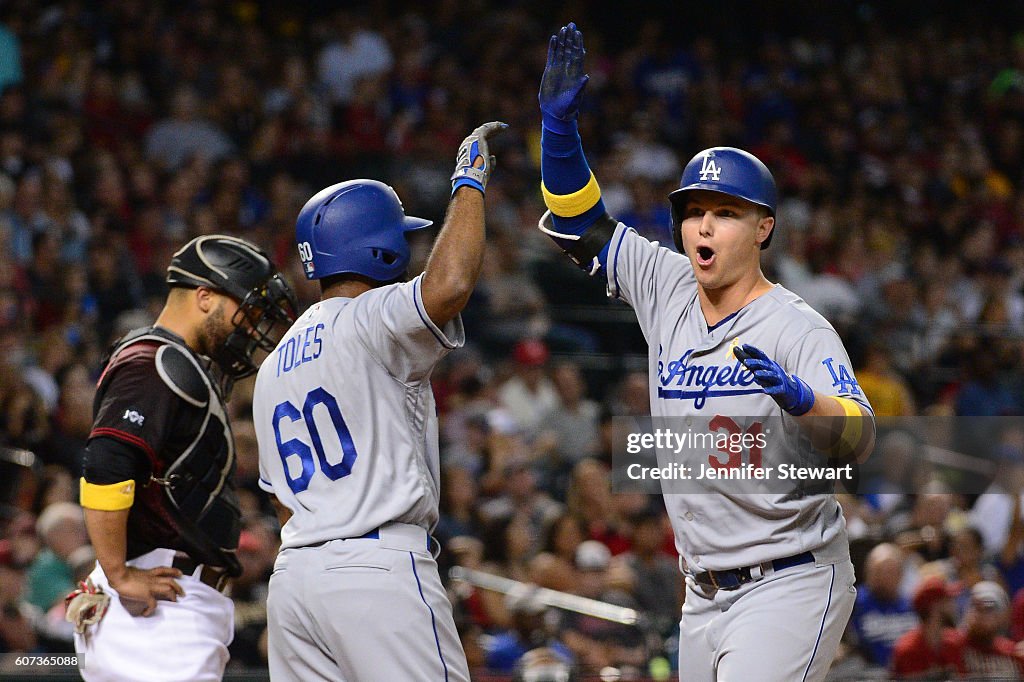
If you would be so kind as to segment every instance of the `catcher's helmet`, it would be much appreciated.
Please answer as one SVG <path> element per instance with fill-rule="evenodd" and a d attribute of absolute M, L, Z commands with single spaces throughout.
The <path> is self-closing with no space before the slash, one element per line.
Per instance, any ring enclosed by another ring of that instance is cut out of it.
<path fill-rule="evenodd" d="M 700 152 L 691 159 L 684 168 L 679 188 L 669 194 L 673 224 L 673 234 L 678 251 L 683 252 L 681 225 L 688 193 L 693 190 L 703 190 L 719 192 L 741 198 L 767 208 L 772 216 L 776 214 L 777 188 L 771 172 L 758 158 L 746 151 L 731 147 L 713 147 Z M 769 247 L 775 229 L 761 245 L 761 250 Z"/>
<path fill-rule="evenodd" d="M 196 288 L 206 287 L 233 297 L 241 304 L 232 321 L 235 328 L 222 345 L 211 353 L 211 358 L 231 380 L 252 375 L 258 368 L 252 356 L 258 346 L 269 353 L 275 349 L 280 333 L 296 319 L 297 299 L 266 253 L 251 242 L 226 235 L 205 235 L 193 239 L 175 253 L 168 268 L 166 281 L 172 287 Z"/>
<path fill-rule="evenodd" d="M 398 195 L 389 185 L 373 180 L 361 179 L 339 183 L 325 188 L 309 199 L 300 212 L 296 224 L 296 241 L 307 279 L 321 279 L 328 276 L 348 273 L 361 275 L 378 282 L 392 282 L 402 277 L 409 265 L 410 251 L 405 233 L 432 225 L 432 221 L 406 215 Z"/>

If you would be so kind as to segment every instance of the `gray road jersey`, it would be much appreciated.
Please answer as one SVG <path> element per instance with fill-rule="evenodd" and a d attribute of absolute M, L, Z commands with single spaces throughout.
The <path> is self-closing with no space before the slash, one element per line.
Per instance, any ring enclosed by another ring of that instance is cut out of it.
<path fill-rule="evenodd" d="M 359 537 L 392 520 L 431 529 L 438 521 L 439 483 L 438 424 L 429 377 L 440 358 L 464 342 L 464 331 L 459 316 L 440 330 L 425 314 L 420 290 L 421 276 L 409 282 L 376 288 L 353 299 L 334 298 L 315 304 L 302 314 L 258 371 L 252 411 L 259 444 L 260 485 L 294 513 L 282 531 L 282 547 L 298 547 L 335 539 Z"/>
<path fill-rule="evenodd" d="M 787 430 L 796 429 L 795 419 L 781 410 L 731 354 L 734 343 L 749 343 L 762 350 L 790 373 L 798 376 L 819 393 L 850 398 L 871 409 L 857 383 L 841 340 L 828 322 L 794 294 L 779 285 L 709 330 L 698 300 L 696 280 L 688 258 L 657 246 L 620 223 L 611 240 L 607 261 L 608 294 L 632 305 L 649 346 L 650 397 L 652 417 L 686 417 L 697 428 L 705 428 L 716 415 L 742 421 L 741 429 L 759 416 L 781 418 Z M 786 495 L 721 494 L 665 494 L 665 502 L 674 529 L 677 548 L 692 571 L 730 569 L 813 550 L 818 560 L 833 561 L 849 556 L 844 519 L 833 494 L 792 499 Z"/>

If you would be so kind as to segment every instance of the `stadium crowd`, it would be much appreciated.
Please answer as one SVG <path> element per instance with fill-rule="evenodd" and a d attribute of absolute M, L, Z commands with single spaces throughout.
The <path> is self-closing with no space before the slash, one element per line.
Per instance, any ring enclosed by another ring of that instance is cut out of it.
<path fill-rule="evenodd" d="M 541 3 L 511 3 L 497 11 L 482 2 L 371 3 L 354 10 L 321 3 L 107 0 L 103 2 L 14 0 L 0 5 L 0 612 L 0 652 L 70 651 L 71 626 L 63 620 L 64 597 L 94 564 L 77 500 L 80 456 L 91 428 L 93 389 L 106 347 L 119 335 L 156 318 L 170 254 L 190 237 L 219 231 L 244 236 L 270 249 L 307 306 L 319 293 L 304 279 L 293 244 L 294 218 L 307 197 L 326 184 L 361 176 L 392 183 L 410 214 L 441 219 L 447 203 L 452 158 L 462 137 L 479 122 L 500 118 L 512 127 L 495 145 L 499 166 L 488 192 L 489 248 L 481 283 L 465 313 L 468 347 L 452 355 L 433 381 L 443 428 L 442 562 L 641 609 L 652 616 L 644 631 L 545 608 L 528 589 L 505 596 L 457 583 L 450 586 L 467 655 L 479 675 L 508 675 L 526 650 L 545 645 L 591 671 L 611 666 L 657 677 L 673 665 L 682 583 L 661 499 L 611 491 L 611 418 L 649 413 L 644 340 L 619 303 L 606 301 L 601 283 L 574 272 L 535 226 L 544 209 L 539 192 L 539 120 L 535 98 L 548 34 L 573 8 L 587 35 L 592 71 L 580 127 L 609 213 L 671 249 L 667 196 L 694 151 L 722 143 L 748 148 L 772 168 L 782 194 L 776 237 L 764 257 L 768 276 L 799 294 L 834 323 L 854 358 L 858 378 L 880 417 L 1010 417 L 1024 414 L 1024 43 L 1022 17 L 1007 6 L 986 18 L 940 2 L 914 21 L 896 21 L 872 2 L 827 9 L 782 31 L 734 27 L 714 11 L 705 32 L 653 13 L 627 29 L 599 12 L 590 24 L 582 2 L 555 15 Z M 843 498 L 859 579 L 859 601 L 833 675 L 860 679 L 919 673 L 1024 675 L 1024 427 L 1006 418 L 995 449 L 966 453 L 988 462 L 999 474 L 984 495 L 956 493 L 947 480 L 914 467 Z M 231 400 L 246 523 L 238 552 L 246 572 L 234 585 L 236 628 L 231 667 L 265 669 L 266 591 L 279 529 L 259 488 L 250 384 L 242 383 Z M 878 441 L 887 462 L 919 460 L 919 441 L 897 429 Z M 771 27 L 783 24 L 779 2 L 753 16 Z M 422 265 L 430 235 L 413 245 Z"/>

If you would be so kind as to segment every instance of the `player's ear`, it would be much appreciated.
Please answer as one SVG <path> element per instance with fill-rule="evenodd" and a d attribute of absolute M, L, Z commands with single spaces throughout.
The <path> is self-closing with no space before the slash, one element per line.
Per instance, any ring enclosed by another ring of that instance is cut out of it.
<path fill-rule="evenodd" d="M 758 245 L 761 245 L 770 236 L 774 226 L 775 220 L 773 216 L 767 215 L 760 219 L 755 232 L 755 240 Z"/>
<path fill-rule="evenodd" d="M 197 306 L 202 313 L 209 313 L 215 306 L 215 295 L 213 291 L 205 287 L 197 287 L 193 292 Z"/>

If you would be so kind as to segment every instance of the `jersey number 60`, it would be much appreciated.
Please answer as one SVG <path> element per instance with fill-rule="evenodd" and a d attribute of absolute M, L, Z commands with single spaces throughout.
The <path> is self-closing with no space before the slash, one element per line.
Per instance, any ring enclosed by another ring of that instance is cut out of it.
<path fill-rule="evenodd" d="M 273 416 L 273 426 L 276 444 L 281 458 L 285 477 L 292 492 L 296 494 L 306 491 L 315 472 L 315 466 L 312 452 L 309 446 L 299 439 L 282 440 L 280 429 L 281 419 L 286 418 L 293 422 L 302 419 L 305 423 L 322 472 L 331 480 L 337 480 L 350 474 L 357 455 L 351 435 L 343 418 L 336 399 L 321 386 L 307 393 L 301 412 L 289 401 L 277 404 Z M 340 462 L 333 464 L 328 463 L 321 436 L 314 418 L 314 408 L 322 403 L 326 407 L 339 439 L 343 455 Z M 288 458 L 292 456 L 298 456 L 302 467 L 301 474 L 294 479 L 289 472 Z"/>

